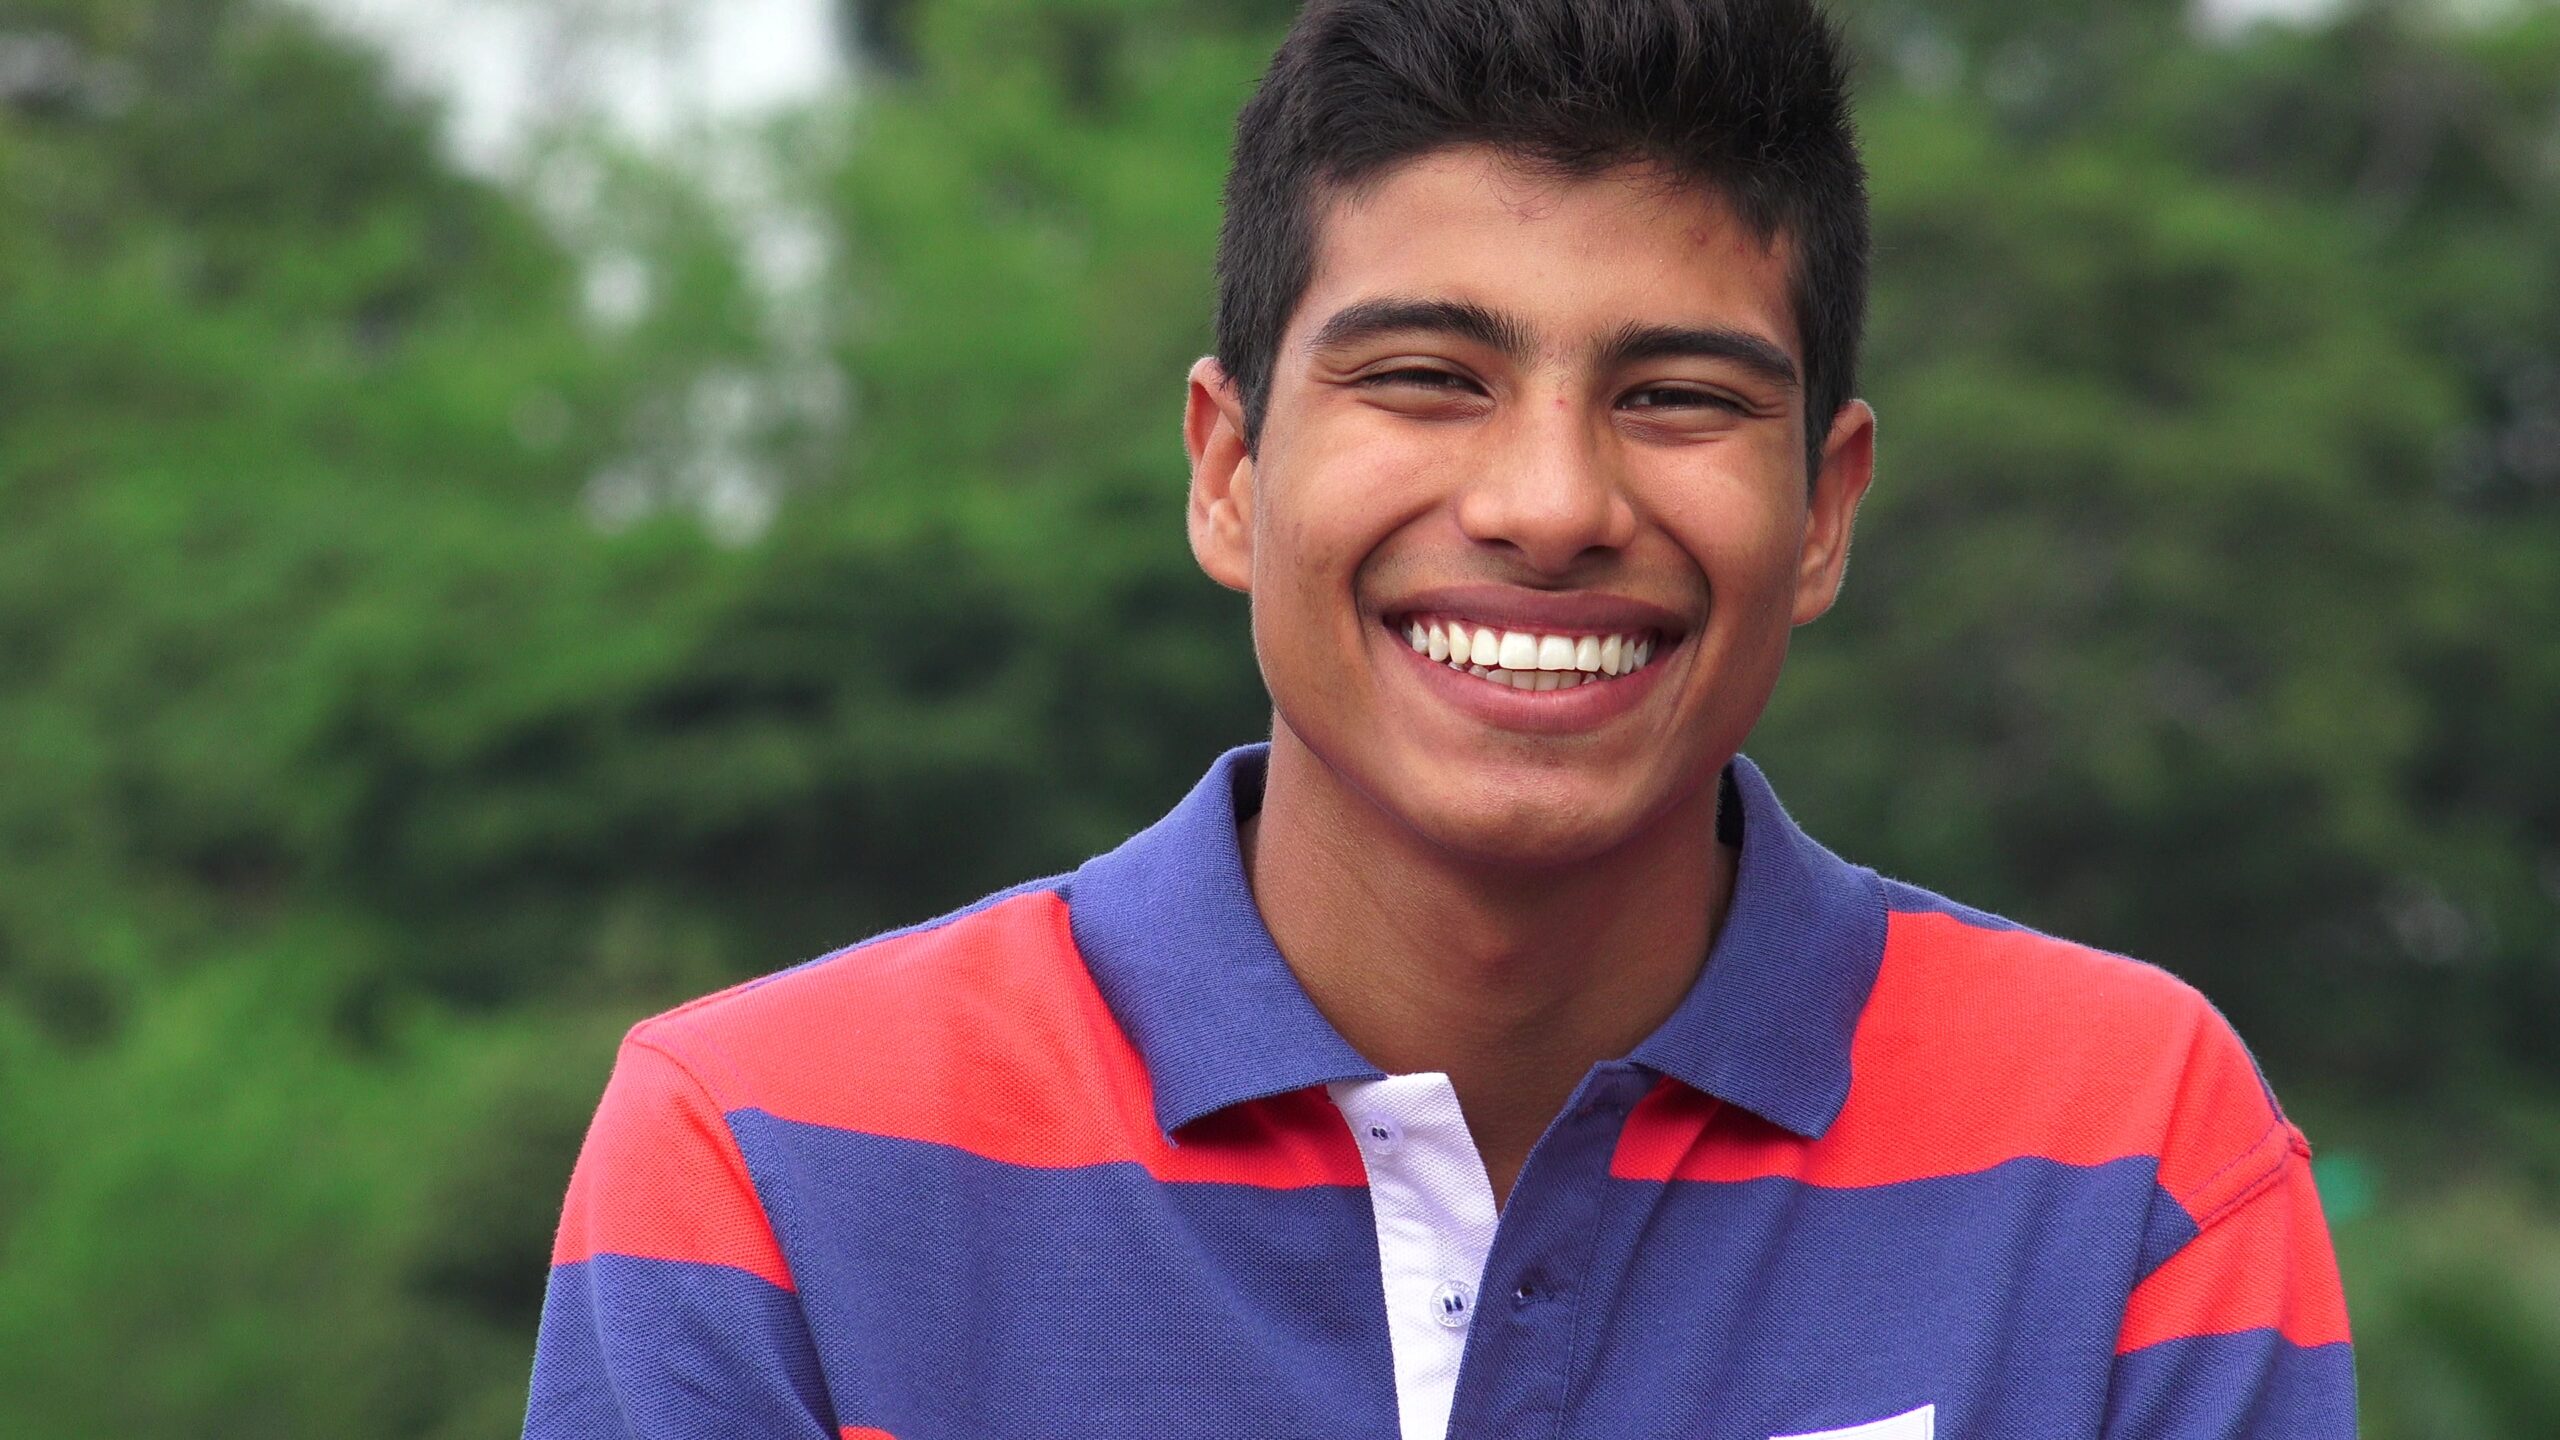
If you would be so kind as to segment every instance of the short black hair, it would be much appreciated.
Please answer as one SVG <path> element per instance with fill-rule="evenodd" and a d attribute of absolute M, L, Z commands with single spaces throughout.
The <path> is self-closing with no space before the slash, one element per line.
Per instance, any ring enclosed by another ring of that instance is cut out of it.
<path fill-rule="evenodd" d="M 1580 178 L 1635 163 L 1716 192 L 1761 242 L 1791 245 L 1791 299 L 1804 361 L 1808 468 L 1816 471 L 1831 419 L 1853 394 L 1864 314 L 1870 240 L 1866 183 L 1850 118 L 1844 48 L 1835 26 L 1808 0 L 1313 0 L 1295 22 L 1238 120 L 1217 262 L 1216 356 L 1241 393 L 1249 448 L 1258 442 L 1283 333 L 1313 273 L 1320 204 L 1400 163 L 1450 145 L 1486 144 L 1542 172 Z"/>

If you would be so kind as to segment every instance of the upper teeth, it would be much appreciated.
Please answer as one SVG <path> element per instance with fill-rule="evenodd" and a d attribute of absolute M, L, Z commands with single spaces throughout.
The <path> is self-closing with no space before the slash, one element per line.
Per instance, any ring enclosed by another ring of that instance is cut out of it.
<path fill-rule="evenodd" d="M 1654 643 L 1651 633 L 1573 636 L 1491 628 L 1457 621 L 1416 621 L 1410 621 L 1404 635 L 1414 651 L 1475 675 L 1525 689 L 1554 689 L 1632 672 L 1650 660 Z"/>

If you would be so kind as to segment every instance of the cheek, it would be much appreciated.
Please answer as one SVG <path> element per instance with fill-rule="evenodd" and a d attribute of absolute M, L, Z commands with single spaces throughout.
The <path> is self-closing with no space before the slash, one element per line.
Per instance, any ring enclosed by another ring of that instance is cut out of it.
<path fill-rule="evenodd" d="M 1288 476 L 1265 486 L 1258 498 L 1256 561 L 1257 578 L 1286 593 L 1291 604 L 1317 604 L 1340 609 L 1364 580 L 1373 578 L 1411 538 L 1416 523 L 1437 509 L 1445 491 L 1449 457 L 1405 444 L 1383 444 L 1374 436 L 1349 433 L 1299 441 Z"/>
<path fill-rule="evenodd" d="M 1324 607 L 1327 598 L 1340 591 L 1350 539 L 1330 525 L 1320 502 L 1310 510 L 1276 513 L 1265 518 L 1255 554 L 1257 608 L 1291 615 L 1294 623 L 1305 624 L 1308 612 Z"/>
<path fill-rule="evenodd" d="M 1346 629 L 1358 623 L 1355 611 L 1347 602 L 1355 569 L 1366 547 L 1343 523 L 1343 511 L 1322 494 L 1298 488 L 1291 497 L 1302 503 L 1273 507 L 1258 517 L 1252 592 L 1253 642 L 1267 682 L 1303 695 L 1328 687 L 1327 677 L 1341 668 L 1334 654 Z"/>
<path fill-rule="evenodd" d="M 1691 503 L 1659 515 L 1659 521 L 1704 575 L 1719 605 L 1774 603 L 1791 605 L 1803 523 L 1801 506 L 1776 503 L 1737 486 L 1723 492 L 1720 503 Z"/>

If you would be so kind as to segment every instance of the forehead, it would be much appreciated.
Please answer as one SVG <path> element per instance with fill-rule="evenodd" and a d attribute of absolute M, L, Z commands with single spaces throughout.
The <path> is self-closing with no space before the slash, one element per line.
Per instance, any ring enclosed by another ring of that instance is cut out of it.
<path fill-rule="evenodd" d="M 1783 237 L 1761 238 L 1711 189 L 1670 179 L 1652 166 L 1626 166 L 1585 176 L 1557 176 L 1487 146 L 1436 149 L 1322 198 L 1317 205 L 1314 265 L 1283 346 L 1302 348 L 1330 314 L 1349 304 L 1385 297 L 1465 300 L 1524 318 L 1543 351 L 1561 354 L 1599 335 L 1631 324 L 1714 325 L 1758 331 L 1801 362 L 1789 284 L 1790 257 Z"/>

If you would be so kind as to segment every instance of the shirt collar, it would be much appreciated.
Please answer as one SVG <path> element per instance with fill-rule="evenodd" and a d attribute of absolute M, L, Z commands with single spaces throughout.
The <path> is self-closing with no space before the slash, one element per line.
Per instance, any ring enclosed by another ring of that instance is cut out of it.
<path fill-rule="evenodd" d="M 1237 818 L 1258 808 L 1268 749 L 1258 744 L 1227 752 L 1169 814 L 1116 849 L 1085 863 L 1067 883 L 1072 930 L 1099 990 L 1139 1052 L 1153 1080 L 1157 1119 L 1167 1135 L 1227 1106 L 1320 1084 L 1381 1077 L 1319 1013 L 1276 948 L 1250 894 L 1237 835 Z M 1849 1093 L 1849 1045 L 1881 960 L 1885 918 L 1881 892 L 1871 872 L 1847 865 L 1795 827 L 1757 767 L 1737 756 L 1726 776 L 1727 825 L 1739 822 L 1742 843 L 1735 894 L 1701 977 L 1668 1019 L 1629 1058 L 1809 1138 L 1827 1130 Z"/>
<path fill-rule="evenodd" d="M 1258 810 L 1268 746 L 1229 750 L 1170 813 L 1114 850 L 1087 862 L 1067 882 L 1073 935 L 1103 997 L 1141 1055 L 1152 1079 L 1158 1122 L 1169 1137 L 1191 1121 L 1234 1104 L 1333 1081 L 1380 1078 L 1382 1072 L 1359 1055 L 1316 1008 L 1277 949 L 1250 894 L 1236 830 L 1239 816 Z"/>
<path fill-rule="evenodd" d="M 1849 1094 L 1851 1044 L 1881 963 L 1887 923 L 1882 889 L 1873 872 L 1844 862 L 1797 827 L 1756 765 L 1738 755 L 1726 771 L 1726 822 L 1741 825 L 1741 852 L 1728 911 L 1700 976 L 1670 1018 L 1636 1048 L 1630 1058 L 1809 1139 L 1820 1138 L 1837 1116 Z"/>

